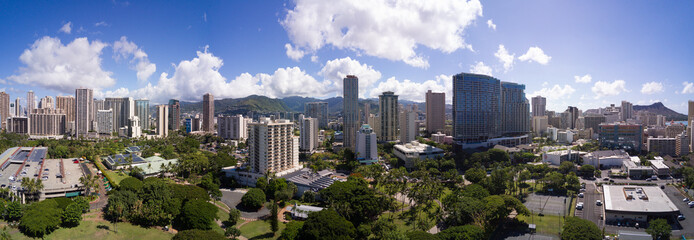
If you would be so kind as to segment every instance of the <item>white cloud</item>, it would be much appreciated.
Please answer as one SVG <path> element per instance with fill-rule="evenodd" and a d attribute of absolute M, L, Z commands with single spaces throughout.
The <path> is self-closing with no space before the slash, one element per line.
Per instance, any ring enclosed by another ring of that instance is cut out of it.
<path fill-rule="evenodd" d="M 470 71 L 471 73 L 482 74 L 490 76 L 492 76 L 492 71 L 491 67 L 487 66 L 482 62 L 478 62 L 474 65 L 471 65 L 470 67 Z"/>
<path fill-rule="evenodd" d="M 217 99 L 245 97 L 251 95 L 262 95 L 273 98 L 279 98 L 289 96 L 307 96 L 316 97 L 325 96 L 326 88 L 331 84 L 327 81 L 319 82 L 298 67 L 278 68 L 273 74 L 260 73 L 253 75 L 244 72 L 229 82 L 218 70 L 223 66 L 223 60 L 209 52 L 206 47 L 204 52 L 197 51 L 197 56 L 191 60 L 184 60 L 174 66 L 175 71 L 171 77 L 168 73 L 162 73 L 156 85 L 149 83 L 143 88 L 132 90 L 122 88 L 111 91 L 98 92 L 97 96 L 129 96 L 137 98 L 147 98 L 156 103 L 162 103 L 171 98 L 177 98 L 184 101 L 199 101 L 205 93 L 212 93 Z"/>
<path fill-rule="evenodd" d="M 70 34 L 72 29 L 72 23 L 70 22 L 68 22 L 62 26 L 59 30 L 59 32 L 64 32 L 62 33 Z"/>
<path fill-rule="evenodd" d="M 505 49 L 504 45 L 500 44 L 498 49 L 494 56 L 498 58 L 499 62 L 503 64 L 504 70 L 504 72 L 506 72 L 512 68 L 515 56 L 515 54 L 512 55 L 508 53 L 509 52 Z"/>
<path fill-rule="evenodd" d="M 494 24 L 492 19 L 488 19 L 490 20 L 487 20 L 487 23 L 488 27 L 494 30 L 496 30 L 496 24 Z"/>
<path fill-rule="evenodd" d="M 600 81 L 596 82 L 592 88 L 592 92 L 596 95 L 595 98 L 598 99 L 605 96 L 614 96 L 620 94 L 621 92 L 625 92 L 628 91 L 625 86 L 626 84 L 624 80 L 616 80 L 612 82 L 610 82 Z"/>
<path fill-rule="evenodd" d="M 694 93 L 694 83 L 686 82 L 682 82 L 683 88 L 679 93 L 682 94 Z"/>
<path fill-rule="evenodd" d="M 519 57 L 518 59 L 522 61 L 534 61 L 543 65 L 545 65 L 551 60 L 550 56 L 546 55 L 542 49 L 538 47 L 530 47 L 527 52 Z"/>
<path fill-rule="evenodd" d="M 374 98 L 386 91 L 392 91 L 397 95 L 399 95 L 399 99 L 420 102 L 425 101 L 425 95 L 427 90 L 431 90 L 435 92 L 446 92 L 446 98 L 450 100 L 450 89 L 445 83 L 445 81 L 452 82 L 450 77 L 444 75 L 436 76 L 437 80 L 428 80 L 421 83 L 414 82 L 408 79 L 401 81 L 398 80 L 393 77 L 379 83 L 370 93 L 370 97 Z"/>
<path fill-rule="evenodd" d="M 203 17 L 204 22 L 207 22 L 207 16 L 206 12 L 204 12 Z"/>
<path fill-rule="evenodd" d="M 98 22 L 93 25 L 96 27 L 105 26 L 109 26 L 107 25 L 109 24 L 104 21 L 100 21 L 102 22 Z"/>
<path fill-rule="evenodd" d="M 574 76 L 575 82 L 580 83 L 590 83 L 592 80 L 592 78 L 590 74 L 587 74 L 583 76 Z"/>
<path fill-rule="evenodd" d="M 318 56 L 314 55 L 312 55 L 310 59 L 311 59 L 311 62 L 317 63 L 318 61 Z"/>
<path fill-rule="evenodd" d="M 288 10 L 285 19 L 281 21 L 292 42 L 297 48 L 310 52 L 314 52 L 329 44 L 339 49 L 347 49 L 362 54 L 403 62 L 412 66 L 425 68 L 429 66 L 428 59 L 414 50 L 420 45 L 447 53 L 466 48 L 473 49 L 465 41 L 463 37 L 464 30 L 482 15 L 482 4 L 477 0 L 464 1 L 456 0 L 434 1 L 385 0 L 371 0 L 351 1 L 347 0 L 325 1 L 297 0 L 294 8 Z"/>
<path fill-rule="evenodd" d="M 360 96 L 366 96 L 365 93 L 370 90 L 373 84 L 381 78 L 381 73 L 373 68 L 373 67 L 366 64 L 362 64 L 358 61 L 347 57 L 327 61 L 324 67 L 320 71 L 317 75 L 323 76 L 324 79 L 332 82 L 332 88 L 328 90 L 342 94 L 343 79 L 344 79 L 346 75 L 356 75 L 359 79 L 359 88 Z"/>
<path fill-rule="evenodd" d="M 549 88 L 546 87 L 534 92 L 529 95 L 533 97 L 536 96 L 542 96 L 548 99 L 548 103 L 550 100 L 569 99 L 574 92 L 576 91 L 572 86 L 568 85 L 565 84 L 563 87 L 559 85 L 554 85 L 553 87 Z"/>
<path fill-rule="evenodd" d="M 156 70 L 156 65 L 148 60 L 148 55 L 140 48 L 133 42 L 127 40 L 127 37 L 123 36 L 117 41 L 115 41 L 113 45 L 114 57 L 116 60 L 132 58 L 129 62 L 132 64 L 137 61 L 133 68 L 137 71 L 137 79 L 142 82 L 147 80 Z"/>
<path fill-rule="evenodd" d="M 649 82 L 642 85 L 641 93 L 644 94 L 653 94 L 660 93 L 664 91 L 662 83 L 653 81 L 654 82 Z"/>
<path fill-rule="evenodd" d="M 298 48 L 294 48 L 291 44 L 287 43 L 288 44 L 285 44 L 286 51 L 286 55 L 290 58 L 296 61 L 300 60 L 306 53 Z"/>
<path fill-rule="evenodd" d="M 108 45 L 97 40 L 89 42 L 87 38 L 78 38 L 64 46 L 59 39 L 46 36 L 35 41 L 30 48 L 25 50 L 19 57 L 20 61 L 26 65 L 18 70 L 19 74 L 6 78 L 17 83 L 44 87 L 48 89 L 55 90 L 65 93 L 74 93 L 75 89 L 80 87 L 97 88 L 109 87 L 115 84 L 115 80 L 111 78 L 112 72 L 104 71 L 101 67 L 101 57 L 102 49 Z"/>

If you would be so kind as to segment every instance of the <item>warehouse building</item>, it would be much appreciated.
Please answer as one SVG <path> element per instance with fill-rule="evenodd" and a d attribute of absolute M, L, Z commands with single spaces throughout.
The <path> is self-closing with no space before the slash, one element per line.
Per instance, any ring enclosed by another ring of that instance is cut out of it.
<path fill-rule="evenodd" d="M 680 211 L 659 187 L 655 186 L 604 185 L 605 218 L 606 224 L 615 224 L 619 222 L 632 221 L 643 224 L 654 218 L 673 218 L 678 215 Z"/>

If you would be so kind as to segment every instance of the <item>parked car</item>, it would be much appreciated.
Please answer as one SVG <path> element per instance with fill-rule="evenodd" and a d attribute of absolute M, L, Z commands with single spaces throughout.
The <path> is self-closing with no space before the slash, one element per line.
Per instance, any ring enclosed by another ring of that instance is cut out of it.
<path fill-rule="evenodd" d="M 684 202 L 689 202 L 689 199 L 688 198 L 684 198 L 683 201 Z"/>
<path fill-rule="evenodd" d="M 612 179 L 609 180 L 610 183 L 614 183 L 614 180 Z"/>
<path fill-rule="evenodd" d="M 681 221 L 686 219 L 684 215 L 680 214 L 680 216 L 679 214 L 677 218 L 680 222 Z"/>
<path fill-rule="evenodd" d="M 691 209 L 692 208 L 694 207 L 694 201 L 692 201 L 688 203 L 688 205 Z"/>
<path fill-rule="evenodd" d="M 584 197 L 584 193 L 579 193 L 578 196 L 579 198 L 583 198 Z"/>
<path fill-rule="evenodd" d="M 578 210 L 582 210 L 583 208 L 583 204 L 584 206 L 583 202 L 579 202 L 578 204 L 577 202 L 576 209 Z"/>
<path fill-rule="evenodd" d="M 661 190 L 662 189 L 665 189 L 665 185 L 660 185 Z"/>
<path fill-rule="evenodd" d="M 602 178 L 604 179 L 602 180 L 606 181 L 610 180 L 609 177 Z"/>
<path fill-rule="evenodd" d="M 596 200 L 596 205 L 601 206 L 602 204 L 601 200 Z"/>

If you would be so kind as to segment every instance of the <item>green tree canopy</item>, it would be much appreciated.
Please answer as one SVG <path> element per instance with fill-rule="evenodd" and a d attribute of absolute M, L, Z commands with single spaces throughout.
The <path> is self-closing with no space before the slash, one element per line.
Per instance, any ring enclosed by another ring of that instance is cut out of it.
<path fill-rule="evenodd" d="M 440 232 L 436 236 L 441 240 L 469 240 L 484 239 L 484 231 L 482 228 L 472 225 L 464 225 L 462 226 L 457 226 L 449 228 Z"/>
<path fill-rule="evenodd" d="M 136 193 L 140 191 L 142 189 L 143 183 L 142 181 L 134 177 L 128 177 L 124 179 L 119 183 L 119 189 L 124 190 L 131 191 Z"/>
<path fill-rule="evenodd" d="M 69 205 L 68 205 L 66 209 L 63 211 L 62 218 L 62 223 L 64 226 L 71 227 L 77 227 L 82 219 L 82 212 L 83 214 L 82 207 L 77 203 L 73 203 Z"/>
<path fill-rule="evenodd" d="M 186 230 L 180 231 L 171 239 L 176 240 L 198 240 L 202 239 L 209 240 L 226 240 L 227 238 L 223 235 L 213 230 L 209 230 L 189 229 L 191 230 Z"/>
<path fill-rule="evenodd" d="M 646 231 L 649 234 L 656 240 L 665 240 L 670 239 L 672 229 L 665 219 L 656 219 L 649 221 L 649 225 Z"/>
<path fill-rule="evenodd" d="M 328 204 L 331 208 L 336 210 L 340 214 L 356 225 L 373 220 L 385 210 L 388 206 L 388 202 L 386 198 L 376 193 L 374 189 L 369 187 L 365 180 L 358 178 L 351 177 L 345 182 L 336 182 L 327 188 L 320 190 L 320 195 Z"/>
<path fill-rule="evenodd" d="M 265 200 L 266 199 L 265 194 L 263 191 L 257 188 L 252 188 L 242 197 L 241 202 L 242 206 L 246 207 L 247 208 L 256 210 L 262 207 Z"/>
<path fill-rule="evenodd" d="M 473 183 L 478 183 L 482 181 L 482 180 L 486 178 L 486 172 L 481 168 L 470 168 L 465 172 L 464 177 L 467 181 L 469 181 Z"/>
<path fill-rule="evenodd" d="M 181 212 L 181 224 L 180 224 L 183 229 L 199 229 L 204 230 L 211 229 L 213 223 L 216 216 L 217 211 L 218 211 L 217 207 L 212 204 L 202 200 L 191 200 L 186 202 Z"/>
<path fill-rule="evenodd" d="M 585 164 L 586 165 L 582 165 L 580 169 L 581 172 L 583 177 L 586 178 L 590 178 L 594 177 L 595 171 L 595 167 L 591 165 Z"/>
<path fill-rule="evenodd" d="M 287 224 L 285 228 L 282 232 L 279 239 L 282 240 L 299 240 L 298 236 L 300 231 L 304 224 L 304 222 L 300 221 L 292 221 L 288 223 Z"/>
<path fill-rule="evenodd" d="M 34 203 L 28 206 L 25 214 L 21 217 L 20 228 L 25 235 L 39 238 L 50 233 L 57 228 L 61 222 L 62 211 L 58 208 L 58 204 L 54 201 L 49 199 L 43 201 Z"/>
<path fill-rule="evenodd" d="M 299 239 L 308 240 L 343 240 L 354 239 L 356 235 L 356 230 L 353 224 L 333 210 L 329 209 L 326 209 L 319 212 L 314 212 L 309 214 L 308 218 L 304 223 L 304 225 L 299 232 Z"/>
<path fill-rule="evenodd" d="M 563 228 L 562 235 L 562 240 L 598 240 L 602 239 L 602 233 L 595 223 L 588 220 L 583 219 L 576 217 L 567 217 Z"/>

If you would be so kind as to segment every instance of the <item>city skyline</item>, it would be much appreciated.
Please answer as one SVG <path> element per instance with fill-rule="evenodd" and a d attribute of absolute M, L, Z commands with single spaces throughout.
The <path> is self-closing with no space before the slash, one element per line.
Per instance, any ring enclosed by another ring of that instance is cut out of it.
<path fill-rule="evenodd" d="M 682 114 L 687 112 L 687 102 L 694 94 L 694 84 L 688 78 L 693 72 L 682 63 L 693 61 L 689 20 L 694 20 L 689 14 L 694 4 L 664 6 L 653 11 L 664 13 L 656 20 L 628 17 L 652 11 L 646 3 L 618 4 L 525 2 L 503 4 L 472 1 L 449 5 L 447 10 L 426 11 L 427 7 L 414 4 L 404 7 L 375 1 L 382 11 L 415 14 L 433 14 L 443 27 L 423 36 L 415 35 L 418 25 L 398 28 L 401 16 L 370 23 L 356 23 L 350 20 L 361 15 L 376 18 L 379 12 L 359 8 L 354 4 L 341 2 L 330 6 L 298 0 L 267 3 L 236 3 L 212 2 L 205 4 L 150 2 L 145 3 L 104 1 L 92 4 L 44 4 L 29 11 L 32 4 L 23 2 L 5 2 L 0 4 L 7 12 L 0 20 L 17 23 L 0 26 L 0 31 L 12 33 L 13 38 L 4 39 L 1 45 L 0 89 L 25 101 L 26 92 L 33 89 L 35 97 L 72 95 L 77 87 L 93 88 L 95 98 L 116 97 L 148 98 L 155 104 L 162 104 L 172 98 L 184 101 L 201 101 L 203 94 L 209 92 L 221 99 L 243 97 L 254 94 L 272 97 L 303 96 L 326 98 L 341 95 L 344 75 L 353 74 L 360 78 L 359 98 L 375 98 L 384 91 L 392 91 L 403 100 L 424 102 L 426 90 L 446 93 L 446 102 L 451 104 L 451 76 L 460 72 L 485 73 L 503 80 L 526 85 L 526 99 L 541 95 L 547 98 L 547 110 L 559 111 L 569 105 L 584 109 L 603 107 L 626 100 L 638 106 L 659 101 Z M 322 9 L 326 17 L 340 17 L 333 24 L 308 20 L 305 9 Z M 376 28 L 388 29 L 392 36 L 373 35 Z M 388 50 L 376 47 L 385 39 L 393 41 Z M 143 13 L 150 8 L 162 9 L 147 16 Z M 339 6 L 350 14 L 339 15 L 335 6 Z M 449 17 L 452 11 L 462 12 L 458 18 Z M 581 12 L 591 12 L 592 18 L 580 17 Z M 515 11 L 519 5 L 533 11 Z M 419 20 L 424 25 L 438 23 Z M 335 33 L 339 39 L 327 38 Z M 370 36 L 359 39 L 356 34 Z"/>

